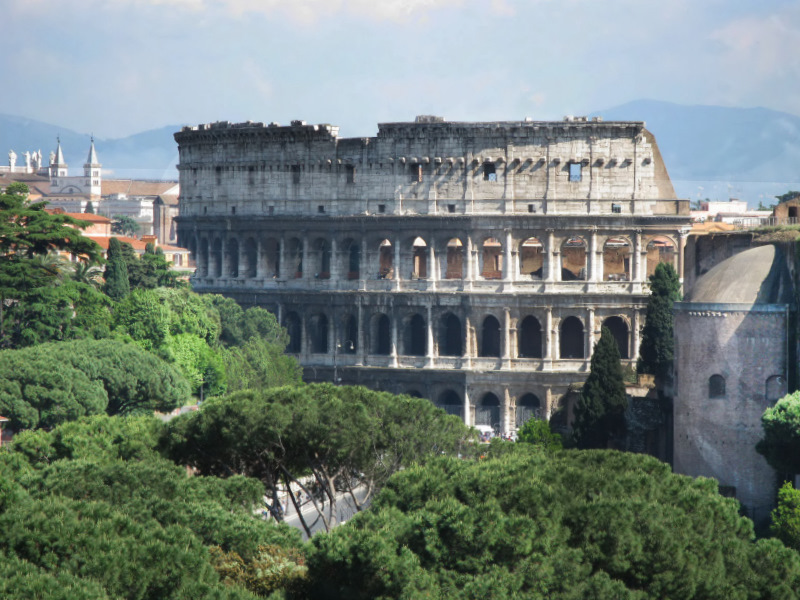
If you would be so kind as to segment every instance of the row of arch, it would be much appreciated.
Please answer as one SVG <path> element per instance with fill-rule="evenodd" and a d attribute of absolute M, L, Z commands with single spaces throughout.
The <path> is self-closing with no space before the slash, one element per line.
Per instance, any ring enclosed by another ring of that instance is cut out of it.
<path fill-rule="evenodd" d="M 243 242 L 233 237 L 192 237 L 187 245 L 195 259 L 199 276 L 214 277 L 253 278 L 260 277 L 290 279 L 310 278 L 325 279 L 335 278 L 352 279 L 372 278 L 391 279 L 399 278 L 424 279 L 434 276 L 439 279 L 464 279 L 470 277 L 467 247 L 461 237 L 452 237 L 438 250 L 421 236 L 416 236 L 401 247 L 399 242 L 385 238 L 369 247 L 353 238 L 344 239 L 339 250 L 325 237 L 317 237 L 308 242 L 298 237 L 290 237 L 283 242 L 273 237 L 262 239 L 256 236 L 246 237 Z M 511 271 L 521 278 L 536 279 L 550 278 L 563 281 L 590 280 L 589 245 L 583 236 L 577 235 L 564 239 L 559 248 L 560 266 L 556 260 L 550 267 L 545 244 L 537 237 L 529 237 L 517 245 Z M 602 271 L 596 274 L 604 281 L 630 281 L 633 276 L 632 268 L 633 246 L 630 239 L 623 235 L 605 238 L 602 247 Z M 508 275 L 508 258 L 503 241 L 495 237 L 487 237 L 474 248 L 477 270 L 475 274 L 484 279 L 501 279 Z M 645 276 L 650 276 L 659 262 L 667 262 L 676 266 L 677 253 L 675 243 L 665 235 L 649 239 L 645 247 L 647 264 Z M 364 261 L 363 253 L 368 253 L 368 260 Z M 553 267 L 557 272 L 547 273 Z M 439 250 L 442 255 L 437 261 Z"/>
<path fill-rule="evenodd" d="M 389 315 L 379 312 L 370 317 L 365 338 L 366 354 L 390 356 L 394 353 L 410 356 L 425 356 L 434 352 L 429 348 L 428 329 L 425 317 L 419 313 L 408 315 L 401 320 L 399 329 L 395 335 Z M 306 319 L 305 330 L 300 315 L 295 311 L 289 311 L 282 320 L 289 336 L 288 352 L 299 354 L 303 351 L 303 335 L 305 331 L 307 353 L 324 354 L 332 352 L 331 337 L 336 335 L 333 331 L 333 324 L 324 312 L 313 313 Z M 468 354 L 466 330 L 462 319 L 450 312 L 441 316 L 433 328 L 433 343 L 439 356 L 459 357 Z M 540 321 L 534 315 L 527 315 L 518 323 L 517 332 L 516 357 L 537 359 L 546 358 L 546 345 Z M 574 315 L 561 320 L 559 327 L 558 359 L 586 359 L 586 334 L 583 321 Z M 476 356 L 502 358 L 504 330 L 496 316 L 487 314 L 476 328 Z M 344 342 L 337 344 L 336 351 L 345 354 L 354 354 L 361 351 L 359 344 L 358 318 L 351 313 L 342 320 L 338 338 Z M 618 345 L 621 358 L 630 359 L 630 330 L 627 322 L 620 316 L 612 316 L 602 320 L 602 326 L 609 329 Z"/>
<path fill-rule="evenodd" d="M 474 406 L 474 425 L 487 425 L 498 431 L 503 430 L 501 409 L 502 405 L 500 398 L 492 392 L 485 392 L 477 401 Z M 531 418 L 543 418 L 545 407 L 537 395 L 529 392 L 521 395 L 514 400 L 511 406 L 514 414 L 514 421 L 513 426 L 518 429 Z M 447 389 L 432 400 L 434 404 L 448 413 L 464 418 L 464 402 L 460 395 L 452 389 Z M 423 397 L 417 391 L 413 390 L 408 395 Z"/>

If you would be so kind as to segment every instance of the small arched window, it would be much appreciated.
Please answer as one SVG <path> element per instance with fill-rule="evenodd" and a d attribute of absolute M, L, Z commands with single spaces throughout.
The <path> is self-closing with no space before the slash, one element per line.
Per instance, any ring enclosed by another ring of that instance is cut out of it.
<path fill-rule="evenodd" d="M 725 379 L 722 375 L 714 374 L 709 379 L 709 398 L 721 398 L 725 397 L 726 393 L 726 384 Z"/>

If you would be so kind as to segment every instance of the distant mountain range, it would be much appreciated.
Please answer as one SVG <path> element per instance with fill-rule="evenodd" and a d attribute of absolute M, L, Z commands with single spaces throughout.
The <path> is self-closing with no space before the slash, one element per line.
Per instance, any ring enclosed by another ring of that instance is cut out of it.
<path fill-rule="evenodd" d="M 710 106 L 690 106 L 652 100 L 639 100 L 593 113 L 607 120 L 643 120 L 655 136 L 679 196 L 691 199 L 706 198 L 724 200 L 730 197 L 745 199 L 754 206 L 760 201 L 772 204 L 776 195 L 791 189 L 800 189 L 800 117 L 764 108 L 734 108 Z M 104 168 L 116 177 L 152 179 L 177 179 L 178 152 L 172 135 L 181 128 L 177 124 L 117 139 L 95 139 L 97 151 Z M 0 163 L 7 164 L 4 153 L 13 148 L 19 156 L 18 163 L 24 160 L 21 155 L 24 151 L 42 150 L 45 160 L 56 145 L 56 138 L 60 136 L 65 157 L 72 173 L 77 173 L 86 159 L 89 146 L 89 136 L 60 127 L 21 117 L 0 114 Z"/>

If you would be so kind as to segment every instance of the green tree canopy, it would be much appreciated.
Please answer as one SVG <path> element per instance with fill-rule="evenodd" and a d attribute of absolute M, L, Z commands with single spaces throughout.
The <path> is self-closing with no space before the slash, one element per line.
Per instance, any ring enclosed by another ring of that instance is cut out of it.
<path fill-rule="evenodd" d="M 573 436 L 579 448 L 607 448 L 610 443 L 619 442 L 626 433 L 625 411 L 628 405 L 618 347 L 613 334 L 604 326 L 601 331 L 601 337 L 595 345 L 591 361 L 591 372 L 583 386 L 575 411 L 575 419 L 573 425 Z"/>
<path fill-rule="evenodd" d="M 309 558 L 310 597 L 361 599 L 376 598 L 521 598 L 544 599 L 591 598 L 797 598 L 800 587 L 800 556 L 774 540 L 754 541 L 752 522 L 738 515 L 737 501 L 719 496 L 714 480 L 673 475 L 669 466 L 647 456 L 604 451 L 570 451 L 550 455 L 527 444 L 518 444 L 516 451 L 476 462 L 443 457 L 425 466 L 413 466 L 395 474 L 368 510 L 326 535 L 313 537 Z"/>
<path fill-rule="evenodd" d="M 123 256 L 121 242 L 113 236 L 109 241 L 107 256 L 107 263 L 105 271 L 105 280 L 104 291 L 112 300 L 119 301 L 127 297 L 130 292 L 130 284 L 127 264 Z"/>
<path fill-rule="evenodd" d="M 659 263 L 650 279 L 651 294 L 648 302 L 636 370 L 640 373 L 654 374 L 660 383 L 670 377 L 674 355 L 673 316 L 673 304 L 680 299 L 680 281 L 677 273 L 670 263 Z"/>
<path fill-rule="evenodd" d="M 796 490 L 790 482 L 785 482 L 778 492 L 777 506 L 772 513 L 771 533 L 779 539 L 788 547 L 800 552 L 800 490 Z"/>
<path fill-rule="evenodd" d="M 139 223 L 132 217 L 125 215 L 116 215 L 112 217 L 112 222 L 111 227 L 112 233 L 128 237 L 133 237 L 140 231 L 141 227 Z"/>
<path fill-rule="evenodd" d="M 778 473 L 794 475 L 800 473 L 800 390 L 781 398 L 774 406 L 766 409 L 762 416 L 761 420 L 764 436 L 762 440 L 758 442 L 756 449 Z"/>
<path fill-rule="evenodd" d="M 530 444 L 538 446 L 549 452 L 560 450 L 563 446 L 562 440 L 560 435 L 551 431 L 549 423 L 546 420 L 530 418 L 517 433 L 517 442 Z"/>

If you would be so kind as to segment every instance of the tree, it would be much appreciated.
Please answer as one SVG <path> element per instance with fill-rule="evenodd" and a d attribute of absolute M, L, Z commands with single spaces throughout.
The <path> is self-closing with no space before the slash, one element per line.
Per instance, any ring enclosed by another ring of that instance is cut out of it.
<path fill-rule="evenodd" d="M 791 190 L 781 195 L 776 195 L 775 197 L 779 203 L 787 202 L 785 201 L 791 200 L 800 196 L 800 192 L 798 191 Z"/>
<path fill-rule="evenodd" d="M 113 234 L 122 235 L 128 237 L 134 237 L 140 230 L 140 225 L 136 220 L 129 216 L 123 215 L 114 215 L 112 219 L 111 229 Z"/>
<path fill-rule="evenodd" d="M 561 450 L 563 446 L 562 440 L 560 435 L 551 431 L 549 424 L 546 420 L 532 418 L 525 422 L 517 435 L 517 443 L 525 443 L 541 447 L 546 451 L 551 452 Z"/>
<path fill-rule="evenodd" d="M 680 299 L 680 282 L 677 273 L 670 263 L 659 263 L 650 279 L 651 294 L 648 302 L 637 364 L 637 372 L 655 375 L 657 382 L 664 382 L 671 377 L 672 365 L 674 356 L 673 317 L 673 304 Z"/>
<path fill-rule="evenodd" d="M 578 451 L 549 454 L 527 444 L 517 444 L 515 450 L 474 462 L 445 457 L 395 473 L 375 500 L 371 509 L 328 534 L 313 537 L 308 557 L 309 597 L 360 599 L 377 598 L 650 598 L 797 598 L 800 587 L 800 556 L 774 540 L 754 541 L 752 523 L 739 515 L 737 501 L 719 496 L 715 480 L 675 476 L 668 465 L 648 456 L 607 451 Z"/>
<path fill-rule="evenodd" d="M 290 487 L 301 488 L 326 528 L 331 528 L 338 520 L 338 502 L 346 494 L 357 510 L 362 510 L 390 475 L 402 468 L 441 454 L 456 454 L 470 432 L 457 417 L 447 415 L 427 400 L 372 391 L 365 388 L 319 384 L 293 388 L 287 387 L 237 393 L 207 402 L 196 412 L 175 418 L 168 424 L 162 445 L 168 456 L 207 475 L 228 476 L 239 474 L 260 479 L 267 489 L 268 507 L 276 518 L 283 518 L 279 506 L 279 491 Z M 306 517 L 301 514 L 301 522 L 310 536 Z M 299 498 L 291 495 L 291 502 L 299 507 Z M 308 485 L 309 474 L 315 485 Z"/>
<path fill-rule="evenodd" d="M 794 475 L 800 473 L 800 390 L 785 396 L 773 406 L 766 409 L 762 416 L 761 420 L 764 436 L 756 446 L 756 450 L 764 456 L 769 464 L 779 473 L 786 475 Z"/>
<path fill-rule="evenodd" d="M 92 201 L 88 201 L 85 208 L 85 213 L 90 214 L 95 214 L 95 210 Z"/>
<path fill-rule="evenodd" d="M 618 347 L 616 341 L 608 328 L 602 327 L 600 339 L 595 345 L 591 361 L 591 371 L 582 389 L 578 403 L 575 409 L 575 420 L 573 424 L 573 435 L 579 448 L 607 448 L 610 442 L 619 442 L 626 432 L 625 411 L 628 405 Z"/>
<path fill-rule="evenodd" d="M 127 265 L 122 255 L 122 250 L 121 245 L 118 239 L 112 237 L 109 241 L 107 256 L 107 263 L 105 271 L 105 282 L 104 291 L 112 300 L 119 301 L 126 297 L 130 292 L 130 286 Z"/>
<path fill-rule="evenodd" d="M 302 368 L 294 357 L 285 354 L 286 340 L 276 343 L 267 338 L 254 337 L 244 342 L 240 347 L 223 348 L 222 353 L 229 391 L 232 392 L 249 389 L 263 389 L 288 385 L 294 386 L 302 384 Z"/>
<path fill-rule="evenodd" d="M 790 482 L 785 482 L 778 492 L 777 506 L 772 513 L 771 533 L 780 540 L 788 547 L 800 552 L 800 490 L 796 490 Z"/>

